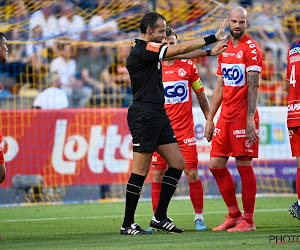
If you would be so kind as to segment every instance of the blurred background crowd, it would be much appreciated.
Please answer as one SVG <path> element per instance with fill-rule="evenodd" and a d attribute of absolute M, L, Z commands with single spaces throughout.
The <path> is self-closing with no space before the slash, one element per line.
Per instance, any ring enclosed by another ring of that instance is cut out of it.
<path fill-rule="evenodd" d="M 109 0 L 0 0 L 0 31 L 7 36 L 9 51 L 8 62 L 0 64 L 1 100 L 1 109 L 33 108 L 81 108 L 104 107 L 128 107 L 131 102 L 131 88 L 129 75 L 126 69 L 126 60 L 134 41 L 139 35 L 139 21 L 144 14 L 150 11 L 157 11 L 166 17 L 168 25 L 176 30 L 181 41 L 187 40 L 215 33 L 221 20 L 227 17 L 228 12 L 233 6 L 241 5 L 248 10 L 249 25 L 247 30 L 249 35 L 259 43 L 264 53 L 264 58 L 259 99 L 259 105 L 269 106 L 274 105 L 287 105 L 287 97 L 285 90 L 286 55 L 290 44 L 300 36 L 300 0 L 261 1 L 255 0 L 152 0 L 145 1 L 141 0 L 128 1 Z M 206 57 L 194 60 L 208 96 L 211 96 L 216 79 L 217 57 Z"/>

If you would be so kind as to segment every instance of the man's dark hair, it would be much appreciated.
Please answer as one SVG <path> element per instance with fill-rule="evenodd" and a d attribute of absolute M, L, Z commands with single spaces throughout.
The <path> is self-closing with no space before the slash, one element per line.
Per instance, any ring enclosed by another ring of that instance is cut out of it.
<path fill-rule="evenodd" d="M 160 18 L 164 20 L 166 20 L 164 16 L 156 12 L 151 12 L 144 15 L 140 22 L 140 27 L 141 33 L 145 34 L 148 27 L 150 27 L 154 29 L 157 27 L 157 20 Z"/>
<path fill-rule="evenodd" d="M 169 26 L 167 26 L 166 31 L 166 36 L 168 37 L 172 35 L 174 35 L 176 38 L 177 40 L 177 34 L 174 29 L 173 29 Z"/>

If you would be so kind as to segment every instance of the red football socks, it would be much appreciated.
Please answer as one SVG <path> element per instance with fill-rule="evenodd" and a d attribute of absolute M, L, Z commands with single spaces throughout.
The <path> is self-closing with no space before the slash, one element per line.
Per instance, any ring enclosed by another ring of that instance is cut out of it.
<path fill-rule="evenodd" d="M 160 182 L 152 182 L 151 191 L 152 200 L 153 214 L 155 214 L 159 201 L 161 191 L 162 183 Z"/>
<path fill-rule="evenodd" d="M 226 167 L 222 168 L 209 168 L 212 173 L 216 181 L 219 188 L 221 194 L 228 208 L 229 214 L 230 217 L 234 218 L 239 217 L 241 216 L 241 212 L 238 206 L 238 203 L 236 198 L 234 181 L 230 173 Z"/>
<path fill-rule="evenodd" d="M 190 196 L 195 212 L 195 214 L 202 214 L 203 210 L 203 190 L 201 181 L 200 179 L 194 182 L 189 183 L 190 191 Z"/>
<path fill-rule="evenodd" d="M 242 199 L 244 211 L 244 218 L 248 223 L 252 224 L 254 223 L 253 218 L 255 202 L 256 190 L 257 186 L 256 185 L 256 179 L 253 170 L 252 166 L 237 166 L 241 179 L 242 185 L 242 192 L 241 190 L 242 195 Z"/>

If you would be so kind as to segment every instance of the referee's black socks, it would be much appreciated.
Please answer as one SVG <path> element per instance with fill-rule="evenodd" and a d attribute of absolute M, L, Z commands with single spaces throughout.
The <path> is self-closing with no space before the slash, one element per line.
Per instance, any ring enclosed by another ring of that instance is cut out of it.
<path fill-rule="evenodd" d="M 143 176 L 132 173 L 127 184 L 126 191 L 126 197 L 125 214 L 124 221 L 122 227 L 125 228 L 129 227 L 133 222 L 134 224 L 134 215 L 142 189 L 143 184 L 145 180 L 146 176 Z"/>
<path fill-rule="evenodd" d="M 178 184 L 178 182 L 182 174 L 182 170 L 174 169 L 176 168 L 169 167 L 164 176 L 162 181 L 162 185 L 160 197 L 158 206 L 155 214 L 155 218 L 159 221 L 163 220 L 167 218 L 167 209 L 170 201 L 175 191 Z"/>

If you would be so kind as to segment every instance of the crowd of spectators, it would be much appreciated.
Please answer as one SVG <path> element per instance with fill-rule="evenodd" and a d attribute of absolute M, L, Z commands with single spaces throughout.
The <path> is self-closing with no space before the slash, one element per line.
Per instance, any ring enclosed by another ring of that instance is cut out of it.
<path fill-rule="evenodd" d="M 145 13 L 153 10 L 153 1 L 146 1 L 138 0 L 125 2 L 117 0 L 40 0 L 36 1 L 24 0 L 0 0 L 0 9 L 2 14 L 0 30 L 8 36 L 9 46 L 9 58 L 5 64 L 0 64 L 0 75 L 2 87 L 5 91 L 1 98 L 24 95 L 27 90 L 31 90 L 28 95 L 33 99 L 41 92 L 48 88 L 53 88 L 53 82 L 56 88 L 63 90 L 68 98 L 68 107 L 87 107 L 126 106 L 130 105 L 131 95 L 131 89 L 129 75 L 126 68 L 126 60 L 135 37 L 139 35 L 139 20 Z M 177 30 L 180 39 L 185 40 L 192 36 L 203 35 L 216 28 L 216 20 L 223 19 L 232 5 L 239 4 L 249 9 L 250 34 L 258 41 L 265 54 L 260 100 L 261 105 L 284 105 L 286 100 L 284 93 L 284 74 L 286 63 L 286 54 L 290 43 L 300 35 L 300 7 L 298 1 L 289 0 L 273 1 L 241 0 L 206 1 L 192 0 L 160 0 L 155 2 L 156 11 L 166 16 L 167 23 Z M 195 61 L 199 69 L 200 75 L 209 95 L 214 86 L 215 58 L 211 57 Z M 60 82 L 48 81 L 54 73 Z"/>

